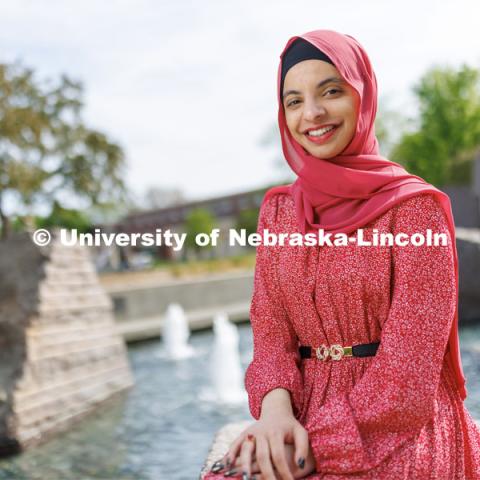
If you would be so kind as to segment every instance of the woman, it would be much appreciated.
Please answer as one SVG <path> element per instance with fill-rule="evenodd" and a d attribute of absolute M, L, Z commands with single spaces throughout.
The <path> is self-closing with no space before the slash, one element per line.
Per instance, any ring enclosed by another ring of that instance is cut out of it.
<path fill-rule="evenodd" d="M 352 242 L 345 246 L 257 246 L 257 259 L 250 317 L 254 336 L 254 357 L 244 377 L 251 414 L 257 421 L 243 432 L 205 478 L 309 479 L 480 479 L 480 431 L 463 405 L 466 391 L 459 350 L 458 329 L 458 267 L 453 219 L 448 196 L 419 177 L 407 173 L 403 167 L 380 156 L 374 126 L 377 104 L 377 81 L 366 52 L 353 37 L 328 30 L 319 30 L 290 38 L 282 54 L 278 74 L 279 125 L 285 158 L 298 177 L 293 184 L 268 190 L 260 210 L 258 232 L 310 233 L 322 229 L 331 234 L 342 233 L 354 238 L 362 229 L 364 239 L 373 239 L 374 232 L 405 235 L 443 233 L 447 244 L 416 246 L 412 243 L 366 247 Z"/>

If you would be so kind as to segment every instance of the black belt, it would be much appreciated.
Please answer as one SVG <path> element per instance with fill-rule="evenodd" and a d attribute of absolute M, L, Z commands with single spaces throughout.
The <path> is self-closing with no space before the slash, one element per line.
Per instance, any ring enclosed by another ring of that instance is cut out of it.
<path fill-rule="evenodd" d="M 329 359 L 338 360 L 345 356 L 352 356 L 361 357 L 374 356 L 379 346 L 380 342 L 373 342 L 375 343 L 361 344 L 350 346 L 343 346 L 338 344 L 334 344 L 329 346 L 323 344 L 318 347 L 304 346 L 299 347 L 300 356 L 305 359 L 317 357 L 320 360 L 325 361 Z"/>

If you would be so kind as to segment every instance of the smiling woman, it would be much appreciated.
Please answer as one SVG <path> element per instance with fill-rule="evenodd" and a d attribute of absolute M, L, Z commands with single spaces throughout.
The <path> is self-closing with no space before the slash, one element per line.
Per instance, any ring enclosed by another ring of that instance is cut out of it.
<path fill-rule="evenodd" d="M 353 235 L 361 229 L 370 240 L 375 234 L 415 236 L 430 231 L 444 235 L 447 243 L 433 246 L 408 244 L 362 247 L 356 243 L 340 246 L 257 246 L 253 297 L 250 312 L 254 343 L 253 359 L 246 371 L 245 382 L 252 417 L 258 420 L 234 440 L 225 455 L 205 478 L 211 480 L 239 476 L 261 480 L 305 478 L 312 480 L 368 479 L 391 480 L 423 479 L 448 480 L 480 480 L 480 432 L 463 403 L 467 393 L 460 355 L 458 331 L 458 265 L 454 223 L 448 195 L 380 155 L 374 125 L 377 108 L 377 86 L 375 73 L 363 47 L 351 36 L 328 30 L 318 30 L 290 38 L 283 50 L 277 76 L 279 129 L 285 158 L 298 177 L 293 184 L 269 189 L 261 206 L 257 230 L 286 234 L 319 232 Z"/>
<path fill-rule="evenodd" d="M 326 159 L 334 157 L 345 149 L 354 136 L 358 118 L 359 96 L 355 89 L 342 79 L 340 74 L 336 68 L 324 54 L 318 55 L 319 50 L 307 42 L 298 42 L 291 47 L 290 58 L 301 55 L 315 58 L 304 60 L 292 66 L 285 75 L 283 85 L 282 105 L 284 109 L 287 126 L 295 140 L 309 153 L 314 156 Z"/>

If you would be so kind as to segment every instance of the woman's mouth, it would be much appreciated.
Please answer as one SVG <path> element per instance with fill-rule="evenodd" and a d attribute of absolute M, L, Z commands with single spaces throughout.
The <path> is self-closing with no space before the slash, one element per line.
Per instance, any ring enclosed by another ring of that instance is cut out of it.
<path fill-rule="evenodd" d="M 308 140 L 316 144 L 322 144 L 328 141 L 334 134 L 338 130 L 338 126 L 333 125 L 329 125 L 329 126 L 321 128 L 314 130 L 309 130 L 305 135 Z"/>

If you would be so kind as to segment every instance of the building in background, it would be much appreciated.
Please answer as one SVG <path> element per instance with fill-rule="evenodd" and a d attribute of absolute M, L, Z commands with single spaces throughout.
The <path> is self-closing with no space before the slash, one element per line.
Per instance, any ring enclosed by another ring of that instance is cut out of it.
<path fill-rule="evenodd" d="M 242 214 L 248 211 L 255 215 L 254 224 L 255 228 L 260 206 L 266 192 L 272 186 L 230 195 L 186 202 L 168 207 L 132 213 L 112 225 L 95 226 L 105 233 L 155 233 L 157 229 L 166 230 L 179 234 L 186 233 L 189 214 L 193 211 L 199 209 L 207 210 L 213 216 L 215 227 L 220 229 L 220 237 L 217 246 L 208 252 L 209 257 L 225 257 L 237 255 L 243 253 L 246 247 L 238 245 L 230 246 L 228 242 L 228 230 L 238 228 Z M 189 256 L 185 248 L 177 252 L 170 246 L 163 245 L 156 247 L 104 247 L 95 251 L 96 261 L 98 270 L 117 270 L 147 266 L 149 256 L 168 261 L 172 261 L 184 259 Z"/>

